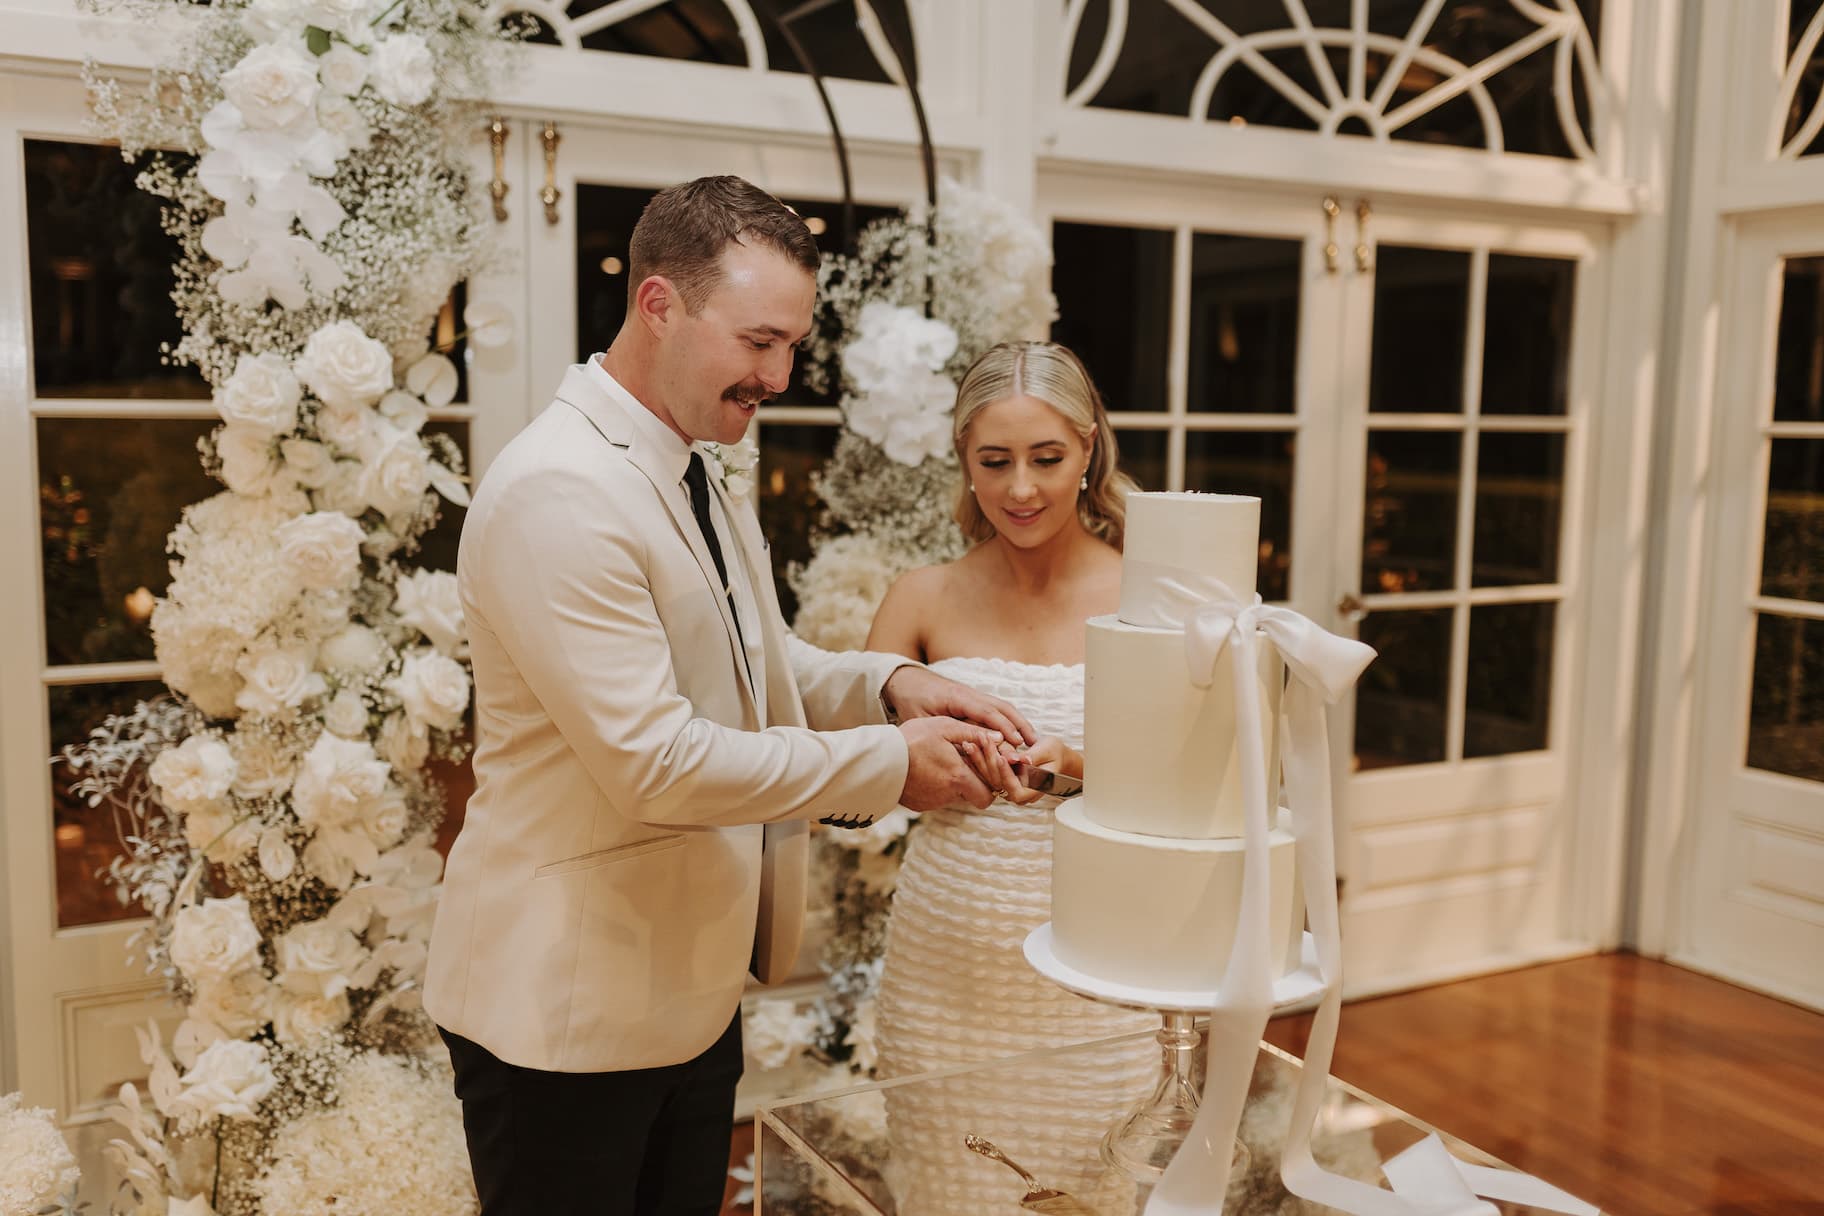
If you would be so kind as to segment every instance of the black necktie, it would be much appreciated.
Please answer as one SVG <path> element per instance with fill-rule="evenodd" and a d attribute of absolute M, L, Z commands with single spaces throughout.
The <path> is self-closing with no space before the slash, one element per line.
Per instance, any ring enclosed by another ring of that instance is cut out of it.
<path fill-rule="evenodd" d="M 692 450 L 684 478 L 694 516 L 712 557 L 718 577 L 728 601 L 731 617 L 735 624 L 737 638 L 741 638 L 739 616 L 734 603 L 725 562 L 711 517 L 706 469 L 701 453 Z"/>

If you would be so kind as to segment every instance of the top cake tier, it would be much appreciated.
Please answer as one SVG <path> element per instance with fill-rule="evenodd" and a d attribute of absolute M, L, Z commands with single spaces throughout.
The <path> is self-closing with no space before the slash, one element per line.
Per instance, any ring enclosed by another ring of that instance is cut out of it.
<path fill-rule="evenodd" d="M 1162 588 L 1173 579 L 1198 592 L 1212 579 L 1220 581 L 1244 605 L 1254 598 L 1258 560 L 1260 499 L 1248 496 L 1186 492 L 1138 492 L 1127 496 L 1120 619 L 1129 624 L 1159 627 Z"/>

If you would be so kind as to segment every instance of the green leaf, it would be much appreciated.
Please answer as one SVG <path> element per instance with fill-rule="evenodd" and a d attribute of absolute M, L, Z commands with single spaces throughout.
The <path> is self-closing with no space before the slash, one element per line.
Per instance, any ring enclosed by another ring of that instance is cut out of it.
<path fill-rule="evenodd" d="M 306 30 L 306 37 L 307 47 L 313 55 L 320 56 L 326 53 L 331 47 L 331 35 L 327 30 L 310 25 Z"/>

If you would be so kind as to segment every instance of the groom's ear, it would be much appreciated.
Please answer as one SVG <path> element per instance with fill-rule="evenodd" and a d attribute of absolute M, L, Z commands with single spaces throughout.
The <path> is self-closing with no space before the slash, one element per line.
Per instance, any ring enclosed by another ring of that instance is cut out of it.
<path fill-rule="evenodd" d="M 664 332 L 682 309 L 682 301 L 674 284 L 663 275 L 651 275 L 642 281 L 635 290 L 633 300 L 635 314 L 655 338 Z"/>

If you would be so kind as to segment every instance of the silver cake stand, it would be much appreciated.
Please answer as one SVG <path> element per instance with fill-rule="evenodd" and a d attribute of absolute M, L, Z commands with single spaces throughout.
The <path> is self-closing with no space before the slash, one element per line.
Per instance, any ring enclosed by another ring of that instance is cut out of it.
<path fill-rule="evenodd" d="M 1163 1019 L 1156 1036 L 1162 1050 L 1161 1076 L 1151 1091 L 1105 1134 L 1100 1152 L 1105 1163 L 1142 1183 L 1156 1184 L 1179 1149 L 1198 1113 L 1202 1092 L 1195 1076 L 1195 1054 L 1205 1035 L 1195 1019 L 1216 1007 L 1217 991 L 1150 988 L 1113 981 L 1083 972 L 1060 960 L 1053 949 L 1052 925 L 1048 922 L 1031 931 L 1024 944 L 1025 957 L 1036 970 L 1070 992 L 1111 1005 L 1156 1013 Z M 1318 969 L 1314 938 L 1309 932 L 1302 935 L 1300 966 L 1274 983 L 1274 1002 L 1278 1010 L 1320 997 L 1326 988 Z M 1247 1149 L 1236 1142 L 1230 1176 L 1247 1165 Z"/>

